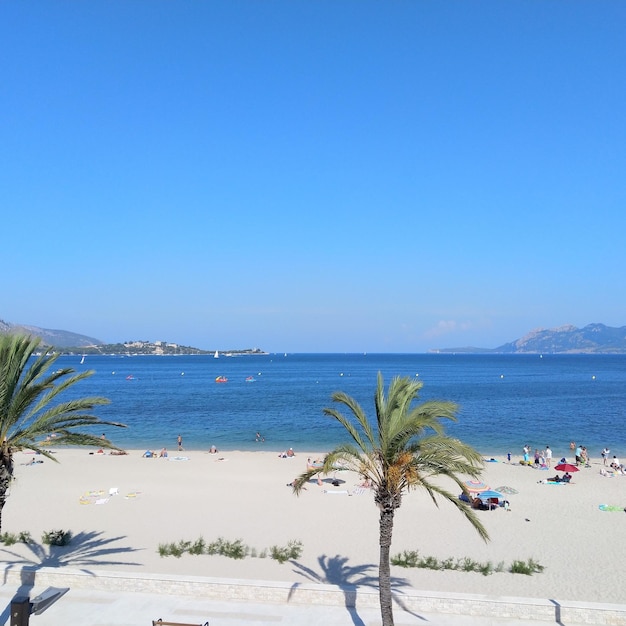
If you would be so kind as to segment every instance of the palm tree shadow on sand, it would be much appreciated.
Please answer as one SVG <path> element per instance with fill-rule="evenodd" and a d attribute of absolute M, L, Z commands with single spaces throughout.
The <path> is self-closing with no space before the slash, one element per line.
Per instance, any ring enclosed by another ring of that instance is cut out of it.
<path fill-rule="evenodd" d="M 20 569 L 20 575 L 21 584 L 15 593 L 19 596 L 29 596 L 35 584 L 35 574 L 37 570 L 45 567 L 56 568 L 71 566 L 89 574 L 92 567 L 100 565 L 140 565 L 140 563 L 120 560 L 114 556 L 140 551 L 138 549 L 126 546 L 113 546 L 117 542 L 124 539 L 124 537 L 103 538 L 101 532 L 80 532 L 73 536 L 69 545 L 65 546 L 50 546 L 37 543 L 32 541 L 26 544 L 19 544 L 27 549 L 18 551 L 5 548 L 0 549 L 0 554 L 5 566 L 3 585 L 7 583 L 7 575 L 11 569 Z M 10 604 L 0 615 L 0 624 L 5 624 L 10 616 Z"/>
<path fill-rule="evenodd" d="M 365 564 L 354 566 L 348 566 L 348 558 L 338 555 L 331 557 L 322 554 L 318 559 L 320 573 L 293 560 L 294 572 L 313 582 L 334 585 L 340 588 L 344 592 L 345 605 L 355 626 L 365 626 L 363 620 L 359 617 L 356 605 L 357 592 L 359 587 L 367 587 L 378 590 L 378 564 Z M 392 590 L 398 591 L 402 588 L 409 587 L 410 583 L 406 579 L 391 577 Z M 420 619 L 426 619 L 409 610 L 395 593 L 392 598 L 403 610 Z M 290 591 L 289 600 L 298 588 L 299 583 L 295 583 Z"/>

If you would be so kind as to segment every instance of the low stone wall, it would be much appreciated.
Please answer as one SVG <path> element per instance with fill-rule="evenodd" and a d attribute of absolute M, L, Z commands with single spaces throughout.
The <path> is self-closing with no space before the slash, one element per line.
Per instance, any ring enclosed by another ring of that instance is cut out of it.
<path fill-rule="evenodd" d="M 21 570 L 6 568 L 3 577 L 4 584 L 18 587 L 22 585 L 42 587 L 50 586 L 113 592 L 126 592 L 166 594 L 222 601 L 247 601 L 277 603 L 375 608 L 379 606 L 378 591 L 370 588 L 340 587 L 336 585 L 208 578 L 149 574 L 136 576 L 113 572 L 85 572 L 62 568 L 25 568 Z M 409 590 L 394 593 L 395 606 L 400 610 L 494 618 L 525 619 L 570 625 L 583 624 L 606 626 L 626 626 L 626 605 L 573 602 L 562 603 L 555 600 L 507 597 L 493 597 L 478 595 Z"/>

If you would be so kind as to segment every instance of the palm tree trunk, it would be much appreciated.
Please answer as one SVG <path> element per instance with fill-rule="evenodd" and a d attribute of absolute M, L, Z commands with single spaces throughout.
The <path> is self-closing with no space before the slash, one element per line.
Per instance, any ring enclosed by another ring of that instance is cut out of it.
<path fill-rule="evenodd" d="M 0 535 L 2 531 L 2 512 L 6 499 L 11 479 L 10 475 L 8 473 L 4 467 L 0 466 Z"/>
<path fill-rule="evenodd" d="M 382 626 L 394 626 L 392 604 L 391 579 L 390 566 L 390 554 L 394 517 L 394 509 L 391 507 L 381 507 L 379 524 L 380 536 L 379 585 L 379 594 L 382 622 Z"/>
<path fill-rule="evenodd" d="M 7 445 L 4 441 L 0 446 L 0 535 L 2 530 L 2 512 L 10 487 L 13 475 L 13 460 L 10 448 Z"/>

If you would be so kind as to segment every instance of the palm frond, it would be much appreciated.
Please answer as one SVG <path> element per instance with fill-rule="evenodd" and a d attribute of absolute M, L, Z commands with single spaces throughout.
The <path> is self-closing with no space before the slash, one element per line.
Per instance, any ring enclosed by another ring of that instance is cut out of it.
<path fill-rule="evenodd" d="M 332 417 L 342 425 L 356 444 L 362 451 L 366 451 L 375 444 L 374 436 L 370 426 L 362 410 L 356 401 L 348 395 L 341 393 L 334 393 L 332 399 L 338 403 L 343 404 L 349 408 L 356 423 L 354 423 L 337 409 L 333 407 L 328 407 L 323 409 L 324 415 Z"/>

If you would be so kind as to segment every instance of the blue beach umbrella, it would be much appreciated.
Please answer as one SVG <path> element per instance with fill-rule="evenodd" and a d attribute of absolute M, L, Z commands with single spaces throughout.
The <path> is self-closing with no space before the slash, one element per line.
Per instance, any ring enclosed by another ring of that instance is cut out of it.
<path fill-rule="evenodd" d="M 483 500 L 488 500 L 494 498 L 498 498 L 498 499 L 502 498 L 503 494 L 499 492 L 494 490 L 488 489 L 477 494 L 480 499 Z"/>

